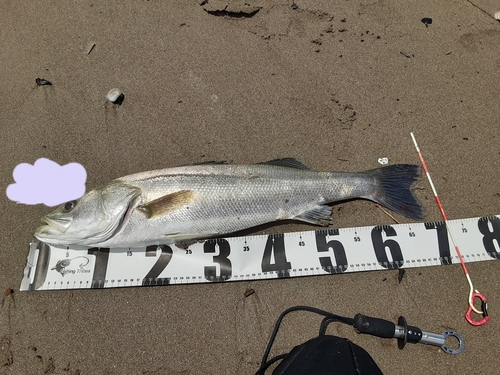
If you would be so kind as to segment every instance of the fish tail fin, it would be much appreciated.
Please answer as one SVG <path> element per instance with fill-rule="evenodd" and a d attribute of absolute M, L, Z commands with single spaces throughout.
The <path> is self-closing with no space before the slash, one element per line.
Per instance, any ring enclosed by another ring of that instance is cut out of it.
<path fill-rule="evenodd" d="M 365 172 L 375 178 L 377 185 L 376 191 L 370 199 L 395 212 L 404 216 L 417 220 L 422 220 L 425 216 L 423 208 L 420 203 L 414 195 L 412 191 L 413 186 L 417 183 L 421 174 L 421 169 L 419 165 L 403 164 L 395 164 L 397 165 L 386 166 Z"/>

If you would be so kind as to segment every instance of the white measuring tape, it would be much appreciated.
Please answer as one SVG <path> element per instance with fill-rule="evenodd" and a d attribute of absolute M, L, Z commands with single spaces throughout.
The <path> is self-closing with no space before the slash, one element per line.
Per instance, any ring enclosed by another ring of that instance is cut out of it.
<path fill-rule="evenodd" d="M 126 287 L 256 280 L 336 274 L 351 272 L 446 265 L 460 262 L 453 248 L 444 222 L 433 222 L 321 230 L 269 235 L 261 235 L 212 239 L 195 243 L 184 249 L 171 245 L 150 246 L 146 248 L 112 249 L 80 247 L 60 248 L 39 242 L 31 242 L 20 291 Z M 448 220 L 448 226 L 461 250 L 465 262 L 495 260 L 500 257 L 500 215 L 495 216 Z"/>

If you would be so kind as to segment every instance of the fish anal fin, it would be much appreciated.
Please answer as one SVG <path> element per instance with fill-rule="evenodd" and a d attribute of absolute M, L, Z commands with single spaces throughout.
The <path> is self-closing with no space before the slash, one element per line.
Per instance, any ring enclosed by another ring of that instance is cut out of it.
<path fill-rule="evenodd" d="M 163 196 L 138 207 L 139 210 L 145 213 L 148 219 L 149 219 L 164 215 L 168 213 L 181 208 L 185 206 L 191 202 L 194 197 L 195 193 L 193 190 L 181 190 L 176 192 Z"/>
<path fill-rule="evenodd" d="M 301 162 L 294 158 L 283 158 L 281 159 L 276 159 L 265 162 L 259 163 L 258 164 L 272 165 L 284 167 L 300 169 L 305 170 L 310 170 L 310 168 Z"/>
<path fill-rule="evenodd" d="M 332 223 L 331 213 L 332 215 L 332 207 L 325 205 L 318 205 L 312 209 L 304 212 L 294 217 L 294 219 L 316 225 L 327 226 Z"/>

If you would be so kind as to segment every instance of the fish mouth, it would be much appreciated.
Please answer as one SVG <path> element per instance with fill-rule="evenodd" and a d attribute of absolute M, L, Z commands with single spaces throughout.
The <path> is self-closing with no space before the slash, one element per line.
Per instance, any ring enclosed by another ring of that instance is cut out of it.
<path fill-rule="evenodd" d="M 65 233 L 70 225 L 72 220 L 69 218 L 53 218 L 46 216 L 41 219 L 41 223 L 45 224 L 36 229 L 35 234 L 50 234 L 56 231 L 60 233 Z"/>
<path fill-rule="evenodd" d="M 62 245 L 68 245 L 72 243 L 72 241 L 68 241 L 60 238 L 61 232 L 57 229 L 52 226 L 53 222 L 49 224 L 40 226 L 35 230 L 34 237 L 41 242 L 46 243 L 52 244 L 57 246 Z M 43 220 L 41 222 L 47 222 L 49 221 Z"/>
<path fill-rule="evenodd" d="M 50 241 L 53 237 L 53 235 L 58 233 L 50 226 L 48 225 L 44 225 L 39 227 L 35 230 L 34 237 L 38 239 L 39 241 L 46 242 Z"/>

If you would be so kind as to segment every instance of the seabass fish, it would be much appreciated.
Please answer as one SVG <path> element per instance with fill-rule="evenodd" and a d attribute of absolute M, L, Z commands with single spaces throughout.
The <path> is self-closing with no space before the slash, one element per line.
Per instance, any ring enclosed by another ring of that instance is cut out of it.
<path fill-rule="evenodd" d="M 360 198 L 372 200 L 400 214 L 417 220 L 423 218 L 423 209 L 411 191 L 420 176 L 420 168 L 415 165 L 404 164 L 387 166 L 359 173 L 337 173 L 312 171 L 299 161 L 289 158 L 252 165 L 206 164 L 185 166 L 139 173 L 123 177 L 90 191 L 81 198 L 64 204 L 56 210 L 42 218 L 43 225 L 36 230 L 35 237 L 44 242 L 55 245 L 77 245 L 124 248 L 173 243 L 222 235 L 280 220 L 292 219 L 323 226 L 330 225 L 332 208 L 327 204 L 347 199 Z"/>

